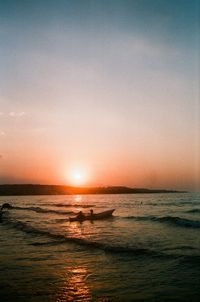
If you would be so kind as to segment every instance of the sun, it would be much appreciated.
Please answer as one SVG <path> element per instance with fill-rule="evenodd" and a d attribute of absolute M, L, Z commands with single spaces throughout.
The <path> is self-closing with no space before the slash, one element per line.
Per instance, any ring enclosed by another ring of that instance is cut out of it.
<path fill-rule="evenodd" d="M 72 169 L 69 173 L 68 179 L 71 185 L 75 186 L 79 186 L 84 185 L 87 181 L 87 176 L 86 171 L 83 170 L 79 168 L 75 169 Z"/>

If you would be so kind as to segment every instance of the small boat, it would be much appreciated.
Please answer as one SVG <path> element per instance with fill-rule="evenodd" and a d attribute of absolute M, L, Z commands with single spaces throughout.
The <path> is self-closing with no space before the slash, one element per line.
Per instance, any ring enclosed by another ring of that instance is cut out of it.
<path fill-rule="evenodd" d="M 69 220 L 70 222 L 75 221 L 80 221 L 91 220 L 91 221 L 95 220 L 99 220 L 111 217 L 115 209 L 111 209 L 113 210 L 109 210 L 102 212 L 94 214 L 91 215 L 91 214 L 86 215 L 80 218 L 78 217 L 70 217 Z"/>

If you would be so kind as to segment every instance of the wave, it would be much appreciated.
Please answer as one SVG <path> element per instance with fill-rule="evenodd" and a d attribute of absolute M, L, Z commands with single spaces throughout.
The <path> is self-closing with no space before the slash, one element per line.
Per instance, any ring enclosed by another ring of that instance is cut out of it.
<path fill-rule="evenodd" d="M 61 218 L 57 219 L 55 219 L 53 220 L 55 224 L 56 223 L 62 223 L 60 224 L 67 222 L 69 222 L 69 218 L 68 217 L 66 218 L 59 219 Z"/>
<path fill-rule="evenodd" d="M 70 204 L 58 203 L 60 204 L 55 204 L 52 206 L 59 207 L 75 207 L 88 208 L 95 207 L 95 205 L 91 204 L 80 204 L 82 203 L 78 204 Z"/>
<path fill-rule="evenodd" d="M 166 202 L 161 202 L 157 201 L 159 202 L 153 202 L 143 203 L 143 205 L 148 206 L 150 205 L 155 206 L 178 206 L 180 207 L 186 205 L 197 205 L 200 203 L 197 201 L 182 201 Z"/>
<path fill-rule="evenodd" d="M 74 212 L 72 211 L 62 211 L 47 209 L 42 208 L 38 207 L 18 207 L 12 206 L 12 209 L 19 210 L 33 211 L 39 213 L 51 213 L 61 215 L 74 214 Z"/>
<path fill-rule="evenodd" d="M 196 250 L 196 247 L 191 246 L 187 245 L 182 245 L 180 246 L 170 247 L 164 248 L 164 251 L 180 250 L 182 251 L 185 250 Z"/>
<path fill-rule="evenodd" d="M 195 263 L 200 263 L 200 255 L 191 255 L 175 254 L 167 253 L 163 250 L 164 251 L 156 251 L 151 249 L 138 246 L 111 245 L 109 244 L 95 241 L 91 241 L 87 239 L 80 238 L 68 236 L 62 234 L 52 233 L 46 230 L 42 230 L 31 226 L 24 222 L 20 221 L 13 221 L 8 219 L 4 224 L 8 224 L 8 226 L 19 230 L 24 232 L 37 238 L 37 236 L 43 236 L 49 240 L 42 242 L 34 242 L 29 244 L 37 247 L 44 246 L 51 246 L 63 244 L 68 243 L 77 244 L 84 247 L 88 249 L 96 249 L 104 251 L 105 253 L 120 254 L 124 253 L 132 256 L 133 255 L 138 257 L 149 256 L 155 258 L 174 259 L 178 259 L 181 261 L 191 261 Z"/>
<path fill-rule="evenodd" d="M 79 203 L 81 204 L 76 203 L 76 204 L 71 203 L 65 204 L 67 203 L 60 203 L 56 204 L 55 202 L 55 204 L 49 203 L 40 203 L 40 205 L 45 206 L 51 206 L 60 208 L 64 207 L 63 208 L 71 207 L 86 208 L 91 208 L 96 206 L 93 204 L 83 204 Z"/>
<path fill-rule="evenodd" d="M 103 252 L 120 253 L 130 253 L 136 255 L 144 255 L 159 256 L 159 254 L 155 251 L 148 249 L 140 247 L 135 247 L 115 245 L 110 245 L 108 244 L 95 241 L 91 241 L 86 239 L 68 236 L 62 234 L 52 233 L 51 232 L 33 227 L 24 222 L 20 221 L 14 221 L 8 220 L 3 222 L 5 223 L 3 224 L 8 224 L 8 227 L 9 226 L 22 231 L 28 234 L 36 236 L 44 236 L 53 239 L 53 241 L 43 242 L 35 242 L 30 244 L 36 246 L 49 245 L 53 245 L 67 243 L 72 243 L 76 244 L 92 249 L 99 249 L 105 251 Z"/>
<path fill-rule="evenodd" d="M 52 246 L 59 245 L 65 243 L 65 240 L 61 240 L 62 239 L 58 240 L 43 242 L 34 242 L 29 244 L 29 245 L 34 246 Z"/>
<path fill-rule="evenodd" d="M 179 260 L 179 264 L 182 265 L 186 265 L 190 264 L 193 270 L 194 266 L 195 264 L 195 266 L 200 264 L 200 255 L 184 255 L 180 257 Z"/>
<path fill-rule="evenodd" d="M 200 221 L 190 220 L 189 219 L 172 216 L 154 217 L 156 216 L 129 216 L 123 218 L 130 219 L 148 221 L 153 221 L 162 223 L 166 223 L 181 227 L 196 228 L 200 228 Z"/>
<path fill-rule="evenodd" d="M 200 213 L 200 209 L 199 208 L 196 208 L 186 211 L 186 213 Z"/>

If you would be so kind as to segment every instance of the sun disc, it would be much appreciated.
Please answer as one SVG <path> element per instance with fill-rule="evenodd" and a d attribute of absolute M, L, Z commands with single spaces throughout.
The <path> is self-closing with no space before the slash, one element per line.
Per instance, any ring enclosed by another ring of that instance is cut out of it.
<path fill-rule="evenodd" d="M 85 171 L 78 169 L 74 170 L 72 170 L 69 174 L 69 180 L 71 184 L 75 186 L 82 185 L 87 181 L 87 179 Z"/>

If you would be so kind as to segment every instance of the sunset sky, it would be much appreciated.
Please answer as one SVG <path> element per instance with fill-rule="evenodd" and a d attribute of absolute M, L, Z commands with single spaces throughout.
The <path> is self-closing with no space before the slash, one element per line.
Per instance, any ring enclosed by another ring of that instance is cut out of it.
<path fill-rule="evenodd" d="M 73 179 L 83 178 L 81 185 L 91 186 L 122 185 L 137 187 L 200 190 L 200 108 L 199 104 L 200 60 L 200 0 L 56 0 L 0 0 L 0 174 L 0 183 L 74 184 Z"/>

